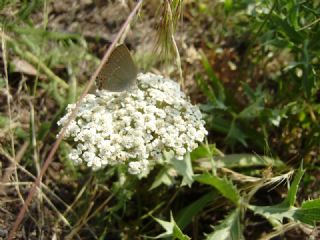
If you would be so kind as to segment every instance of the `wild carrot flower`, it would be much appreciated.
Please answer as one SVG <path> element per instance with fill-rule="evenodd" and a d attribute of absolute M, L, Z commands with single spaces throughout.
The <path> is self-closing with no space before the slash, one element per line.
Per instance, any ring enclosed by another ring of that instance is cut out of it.
<path fill-rule="evenodd" d="M 207 133 L 201 113 L 198 107 L 191 104 L 189 100 L 181 90 L 179 84 L 161 76 L 148 73 L 138 75 L 136 88 L 121 92 L 111 92 L 103 90 L 98 90 L 95 95 L 89 93 L 82 101 L 76 116 L 67 129 L 65 137 L 73 142 L 73 148 L 69 155 L 70 159 L 77 164 L 84 163 L 89 167 L 97 169 L 110 165 L 123 164 L 128 165 L 128 171 L 132 174 L 139 174 L 147 171 L 149 162 L 161 158 L 163 151 L 173 151 L 177 159 L 182 160 L 185 154 L 195 149 L 204 138 Z M 70 104 L 67 108 L 67 114 L 59 120 L 58 125 L 64 125 L 76 104 Z"/>

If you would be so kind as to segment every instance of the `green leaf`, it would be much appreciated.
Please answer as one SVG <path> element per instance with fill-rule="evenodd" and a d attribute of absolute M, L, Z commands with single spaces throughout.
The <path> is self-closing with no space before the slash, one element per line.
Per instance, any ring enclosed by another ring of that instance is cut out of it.
<path fill-rule="evenodd" d="M 215 105 L 217 103 L 217 99 L 215 94 L 211 86 L 208 86 L 207 82 L 199 75 L 198 74 L 195 78 L 197 84 L 200 89 L 205 95 L 211 103 Z"/>
<path fill-rule="evenodd" d="M 302 203 L 302 204 L 301 208 L 303 209 L 307 209 L 320 208 L 320 199 L 315 199 L 313 200 L 308 200 Z"/>
<path fill-rule="evenodd" d="M 256 213 L 268 219 L 273 222 L 278 222 L 278 224 L 283 223 L 283 219 L 285 218 L 311 225 L 315 225 L 320 222 L 320 198 L 315 200 L 310 200 L 304 203 L 301 208 L 299 208 L 288 206 L 284 203 L 279 204 L 274 206 L 256 206 L 250 205 L 249 208 Z"/>
<path fill-rule="evenodd" d="M 293 215 L 294 219 L 298 220 L 304 223 L 315 226 L 316 224 L 320 223 L 320 199 L 316 199 L 314 200 L 310 200 L 304 203 L 301 208 L 297 209 Z"/>
<path fill-rule="evenodd" d="M 162 219 L 154 218 L 154 220 L 156 220 L 162 227 L 163 228 L 165 229 L 165 232 L 161 234 L 157 235 L 159 236 L 153 237 L 156 239 L 160 238 L 164 238 L 172 236 L 173 232 L 174 223 L 166 221 L 160 220 Z"/>
<path fill-rule="evenodd" d="M 252 119 L 259 117 L 260 114 L 264 108 L 264 95 L 263 95 L 258 98 L 257 98 L 255 102 L 248 106 L 239 113 L 237 117 L 241 119 L 249 120 Z"/>
<path fill-rule="evenodd" d="M 24 129 L 20 127 L 16 127 L 14 130 L 14 134 L 18 137 L 17 138 L 21 139 L 25 139 L 29 138 L 29 133 L 24 130 Z"/>
<path fill-rule="evenodd" d="M 202 211 L 209 203 L 214 201 L 218 196 L 218 195 L 216 191 L 211 191 L 193 202 L 189 205 L 180 211 L 176 218 L 177 220 L 177 224 L 181 227 L 179 228 L 184 229 L 192 220 L 192 218 Z"/>
<path fill-rule="evenodd" d="M 307 38 L 304 42 L 303 47 L 302 53 L 303 57 L 303 77 L 302 75 L 303 83 L 303 88 L 307 97 L 308 98 L 312 97 L 311 96 L 312 87 L 314 86 L 314 75 L 309 73 L 311 73 L 310 57 L 309 54 L 308 46 L 309 42 Z"/>
<path fill-rule="evenodd" d="M 229 120 L 219 116 L 214 116 L 210 121 L 206 121 L 210 124 L 210 128 L 221 133 L 226 134 L 229 132 L 232 123 L 233 122 Z"/>
<path fill-rule="evenodd" d="M 182 176 L 183 177 L 181 185 L 182 186 L 188 185 L 190 187 L 193 182 L 193 177 L 194 173 L 193 172 L 191 160 L 190 155 L 191 154 L 187 153 L 184 158 L 183 160 L 177 160 L 176 158 L 172 158 L 171 161 L 171 162 L 178 174 Z"/>
<path fill-rule="evenodd" d="M 42 5 L 42 1 L 40 0 L 32 0 L 28 1 L 23 1 L 24 3 L 21 8 L 18 15 L 21 19 L 26 20 L 33 11 L 41 7 Z"/>
<path fill-rule="evenodd" d="M 24 25 L 23 27 L 15 25 L 14 27 L 13 25 L 13 31 L 20 34 L 25 34 L 24 36 L 29 38 L 32 37 L 38 37 L 39 39 L 43 38 L 47 38 L 49 40 L 68 40 L 70 39 L 75 40 L 81 43 L 81 34 L 62 32 L 54 31 L 50 31 L 46 29 L 45 30 L 41 28 L 35 28 L 31 26 L 26 26 Z"/>
<path fill-rule="evenodd" d="M 302 167 L 302 162 L 301 165 L 298 171 L 295 175 L 294 179 L 288 192 L 288 194 L 286 200 L 285 199 L 284 204 L 288 204 L 289 206 L 293 206 L 296 200 L 297 191 L 298 191 L 299 184 L 305 171 Z"/>
<path fill-rule="evenodd" d="M 286 5 L 288 13 L 288 17 L 287 19 L 291 26 L 292 26 L 296 29 L 299 27 L 298 23 L 299 13 L 299 7 L 300 7 L 296 0 L 289 0 Z"/>
<path fill-rule="evenodd" d="M 226 97 L 225 96 L 225 92 L 224 88 L 222 84 L 216 75 L 209 61 L 206 56 L 202 53 L 201 56 L 202 56 L 201 61 L 202 59 L 202 63 L 211 81 L 215 95 L 219 101 L 223 103 Z"/>
<path fill-rule="evenodd" d="M 0 128 L 9 128 L 9 124 L 10 120 L 8 117 L 1 114 L 0 115 Z"/>
<path fill-rule="evenodd" d="M 205 239 L 208 240 L 240 240 L 244 239 L 242 232 L 240 221 L 240 210 L 236 209 L 228 215 L 226 219 L 222 221 L 219 225 L 215 227 L 215 231 L 214 232 L 207 235 Z"/>
<path fill-rule="evenodd" d="M 285 165 L 281 160 L 275 159 L 265 156 L 260 156 L 253 154 L 230 154 L 222 157 L 216 156 L 214 159 L 216 163 L 219 168 L 223 167 L 230 168 L 248 167 L 267 166 L 274 166 L 278 167 L 285 166 Z"/>
<path fill-rule="evenodd" d="M 191 159 L 192 160 L 194 160 L 202 158 L 209 158 L 213 156 L 216 152 L 216 148 L 215 144 L 203 144 L 201 145 L 190 153 Z"/>
<path fill-rule="evenodd" d="M 231 11 L 233 6 L 233 0 L 225 0 L 224 3 L 224 8 L 227 13 Z"/>
<path fill-rule="evenodd" d="M 240 200 L 240 194 L 236 187 L 231 182 L 226 179 L 223 179 L 208 173 L 206 173 L 201 175 L 194 177 L 195 180 L 201 183 L 210 185 L 216 188 L 224 197 L 228 199 L 236 205 L 238 205 Z"/>
<path fill-rule="evenodd" d="M 231 122 L 231 126 L 230 127 L 227 135 L 226 138 L 228 140 L 232 143 L 236 140 L 243 144 L 246 148 L 248 145 L 246 141 L 246 140 L 248 137 L 246 133 L 239 127 L 238 126 L 235 120 L 235 119 Z"/>
<path fill-rule="evenodd" d="M 284 218 L 293 219 L 296 209 L 295 207 L 290 207 L 285 204 L 281 203 L 273 206 L 259 206 L 249 205 L 248 208 L 254 212 L 254 213 L 262 216 L 269 220 L 269 221 L 273 223 L 277 223 L 277 225 L 280 225 L 283 221 Z"/>
<path fill-rule="evenodd" d="M 190 187 L 193 181 L 193 177 L 194 173 L 193 172 L 191 160 L 190 155 L 189 153 L 186 154 L 184 159 L 182 160 L 177 160 L 174 155 L 173 152 L 164 152 L 164 158 L 167 164 L 165 166 L 158 174 L 155 179 L 155 180 L 149 190 L 151 190 L 161 185 L 162 184 L 164 184 L 168 186 L 173 184 L 174 182 L 174 178 L 170 176 L 169 171 L 171 170 L 175 170 L 179 175 L 183 177 L 182 179 L 181 186 L 188 185 Z"/>
<path fill-rule="evenodd" d="M 173 237 L 181 240 L 190 240 L 191 238 L 184 234 L 183 233 L 176 223 L 174 225 L 173 233 Z"/>
<path fill-rule="evenodd" d="M 45 122 L 42 122 L 39 128 L 37 135 L 39 135 L 36 137 L 40 140 L 43 140 L 45 136 L 49 133 L 50 130 L 52 125 L 51 122 L 43 121 Z"/>
<path fill-rule="evenodd" d="M 150 190 L 154 189 L 158 187 L 163 184 L 167 186 L 169 186 L 173 184 L 173 179 L 169 176 L 167 168 L 163 168 L 156 176 L 154 181 L 149 189 Z"/>
<path fill-rule="evenodd" d="M 304 37 L 291 26 L 288 23 L 286 19 L 283 19 L 278 16 L 274 14 L 270 17 L 273 22 L 275 26 L 277 26 L 278 31 L 280 32 L 291 41 L 297 44 L 303 43 Z"/>
<path fill-rule="evenodd" d="M 249 205 L 249 209 L 251 209 L 256 214 L 258 214 L 268 219 L 273 222 L 277 222 L 278 224 L 282 223 L 284 218 L 290 219 L 295 221 L 299 221 L 310 225 L 314 225 L 320 221 L 320 199 L 310 200 L 307 201 L 302 204 L 301 208 L 297 208 L 293 206 L 295 203 L 298 187 L 304 173 L 301 163 L 301 166 L 295 176 L 287 195 L 286 199 L 282 203 L 272 206 L 259 206 Z"/>
<path fill-rule="evenodd" d="M 281 39 L 271 39 L 273 40 L 269 40 L 267 43 L 276 47 L 279 48 L 283 49 L 284 48 L 291 48 L 295 45 L 294 44 L 287 40 Z"/>
<path fill-rule="evenodd" d="M 5 79 L 0 76 L 0 88 L 3 89 L 5 88 L 6 84 L 6 83 Z"/>
<path fill-rule="evenodd" d="M 191 238 L 184 234 L 174 220 L 174 219 L 171 212 L 170 215 L 170 222 L 164 221 L 160 219 L 156 218 L 154 218 L 165 230 L 165 232 L 153 238 L 156 239 L 163 238 L 172 237 L 172 239 L 186 240 L 192 239 Z"/>

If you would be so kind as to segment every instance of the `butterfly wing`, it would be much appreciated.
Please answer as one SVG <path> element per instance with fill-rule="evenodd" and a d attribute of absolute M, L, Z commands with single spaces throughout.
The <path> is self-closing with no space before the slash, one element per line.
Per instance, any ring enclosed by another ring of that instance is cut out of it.
<path fill-rule="evenodd" d="M 123 43 L 114 49 L 114 50 L 100 72 L 97 78 L 97 84 L 99 89 L 104 89 L 110 91 L 116 92 L 123 91 L 131 87 L 136 84 L 137 70 L 136 66 L 134 63 L 130 53 L 127 47 Z"/>

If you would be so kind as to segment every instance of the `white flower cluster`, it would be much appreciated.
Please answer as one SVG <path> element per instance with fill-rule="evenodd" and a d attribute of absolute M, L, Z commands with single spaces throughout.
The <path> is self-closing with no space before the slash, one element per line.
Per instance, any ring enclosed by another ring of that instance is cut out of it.
<path fill-rule="evenodd" d="M 179 84 L 169 79 L 149 73 L 145 74 L 140 73 L 137 78 L 137 87 L 128 91 L 119 92 L 97 91 L 96 95 L 88 94 L 81 103 L 75 119 L 68 126 L 65 137 L 71 139 L 74 144 L 74 149 L 69 153 L 69 158 L 76 163 L 84 163 L 95 170 L 108 165 L 127 164 L 130 174 L 138 174 L 147 171 L 149 161 L 159 159 L 163 151 L 173 151 L 177 159 L 183 160 L 184 155 L 197 147 L 197 143 L 202 141 L 207 133 L 201 113 L 197 106 L 192 105 L 189 100 L 181 90 Z M 57 124 L 64 125 L 76 104 L 70 104 L 67 109 L 67 113 Z"/>

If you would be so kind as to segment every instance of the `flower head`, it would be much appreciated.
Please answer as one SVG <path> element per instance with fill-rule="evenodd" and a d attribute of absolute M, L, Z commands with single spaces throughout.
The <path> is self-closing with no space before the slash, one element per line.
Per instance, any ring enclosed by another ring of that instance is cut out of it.
<path fill-rule="evenodd" d="M 82 100 L 75 118 L 68 126 L 65 137 L 70 139 L 75 144 L 68 157 L 76 163 L 84 163 L 95 170 L 107 165 L 126 164 L 130 173 L 137 174 L 148 171 L 149 161 L 158 159 L 163 151 L 173 151 L 177 159 L 183 159 L 184 155 L 197 147 L 197 143 L 202 141 L 207 133 L 199 108 L 191 104 L 189 100 L 181 90 L 179 84 L 161 76 L 148 73 L 137 75 L 137 87 L 128 91 L 121 92 L 97 91 L 95 95 L 89 94 Z M 76 105 L 70 104 L 67 108 L 67 114 L 59 120 L 58 125 L 64 125 Z"/>

